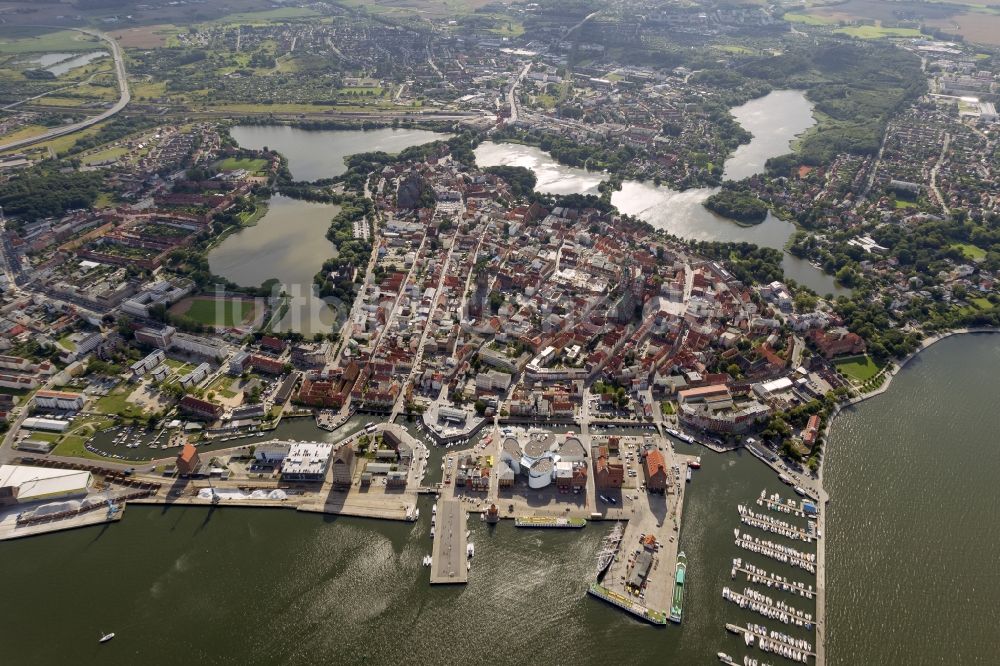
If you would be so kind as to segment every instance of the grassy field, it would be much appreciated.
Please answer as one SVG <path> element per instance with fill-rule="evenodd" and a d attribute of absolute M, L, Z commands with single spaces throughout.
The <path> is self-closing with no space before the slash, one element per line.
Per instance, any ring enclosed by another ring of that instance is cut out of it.
<path fill-rule="evenodd" d="M 127 154 L 128 149 L 122 146 L 112 146 L 89 155 L 85 159 L 85 163 L 89 165 L 111 160 L 116 160 Z"/>
<path fill-rule="evenodd" d="M 28 125 L 23 127 L 22 127 L 16 131 L 3 136 L 2 139 L 5 141 L 14 141 L 27 138 L 41 134 L 50 129 L 41 125 Z"/>
<path fill-rule="evenodd" d="M 230 157 L 216 163 L 216 168 L 227 171 L 244 170 L 251 172 L 260 172 L 266 167 L 268 163 L 266 159 L 260 158 L 236 158 Z"/>
<path fill-rule="evenodd" d="M 251 320 L 255 312 L 254 302 L 241 299 L 221 299 L 193 297 L 184 299 L 171 307 L 170 313 L 183 316 L 206 325 L 230 327 Z"/>
<path fill-rule="evenodd" d="M 293 19 L 301 19 L 322 16 L 317 12 L 311 9 L 298 7 L 287 7 L 268 10 L 236 13 L 224 16 L 211 22 L 217 24 L 237 24 L 246 25 L 265 24 Z"/>
<path fill-rule="evenodd" d="M 36 151 L 43 152 L 51 150 L 58 155 L 67 151 L 73 147 L 79 139 L 92 135 L 98 132 L 109 121 L 105 121 L 96 125 L 80 131 L 32 146 L 28 150 L 32 152 Z M 15 149 L 4 154 L 24 152 L 24 149 Z"/>
<path fill-rule="evenodd" d="M 232 390 L 231 386 L 234 380 L 231 376 L 222 376 L 218 378 L 207 388 L 206 393 L 214 392 L 216 394 L 228 399 L 234 398 L 237 394 L 237 392 Z"/>
<path fill-rule="evenodd" d="M 13 27 L 0 27 L 0 53 L 25 53 L 79 51 L 92 49 L 99 44 L 98 40 L 82 33 L 68 30 L 53 30 L 41 28 Z"/>
<path fill-rule="evenodd" d="M 132 94 L 134 99 L 153 98 L 158 98 L 166 96 L 166 81 L 154 82 L 146 81 L 132 84 Z"/>
<path fill-rule="evenodd" d="M 834 361 L 835 367 L 846 376 L 860 383 L 862 383 L 872 378 L 880 371 L 881 367 L 874 362 L 870 357 L 866 355 L 842 358 Z"/>
<path fill-rule="evenodd" d="M 798 23 L 806 25 L 820 26 L 836 24 L 835 21 L 809 14 L 804 14 L 792 12 L 789 12 L 784 14 L 782 18 L 789 22 Z"/>
<path fill-rule="evenodd" d="M 720 45 L 715 45 L 712 47 L 724 52 L 740 55 L 746 55 L 753 54 L 754 50 L 743 46 L 732 44 L 724 44 Z"/>
<path fill-rule="evenodd" d="M 980 310 L 985 311 L 989 310 L 993 308 L 993 304 L 985 297 L 977 297 L 968 299 L 972 304 Z"/>
<path fill-rule="evenodd" d="M 95 411 L 103 414 L 112 415 L 119 415 L 125 418 L 137 418 L 143 416 L 143 410 L 139 407 L 131 403 L 127 402 L 128 390 L 117 389 L 108 395 L 100 398 L 95 405 Z"/>
<path fill-rule="evenodd" d="M 859 25 L 857 26 L 849 26 L 835 30 L 836 33 L 843 34 L 857 38 L 864 39 L 897 38 L 901 38 L 920 37 L 924 36 L 919 30 L 912 28 L 899 28 L 868 25 Z"/>
<path fill-rule="evenodd" d="M 260 201 L 256 201 L 253 210 L 248 211 L 244 211 L 238 214 L 238 218 L 241 226 L 250 227 L 255 226 L 264 216 L 268 212 L 268 207 L 266 203 Z"/>
<path fill-rule="evenodd" d="M 974 261 L 979 261 L 985 259 L 987 254 L 986 251 L 979 247 L 969 243 L 953 243 L 952 247 L 960 250 L 967 259 Z"/>

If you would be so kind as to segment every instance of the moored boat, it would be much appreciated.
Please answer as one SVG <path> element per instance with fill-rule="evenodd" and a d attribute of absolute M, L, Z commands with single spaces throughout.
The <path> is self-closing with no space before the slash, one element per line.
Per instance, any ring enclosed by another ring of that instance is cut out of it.
<path fill-rule="evenodd" d="M 673 622 L 678 623 L 682 622 L 684 585 L 686 573 L 686 557 L 684 552 L 680 552 L 677 557 L 677 562 L 675 570 L 675 584 L 672 602 L 669 619 Z"/>

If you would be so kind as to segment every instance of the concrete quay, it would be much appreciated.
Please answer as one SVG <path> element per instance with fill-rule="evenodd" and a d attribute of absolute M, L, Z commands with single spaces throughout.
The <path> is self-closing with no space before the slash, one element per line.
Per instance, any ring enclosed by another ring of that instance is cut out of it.
<path fill-rule="evenodd" d="M 633 513 L 628 518 L 617 561 L 612 562 L 604 578 L 603 585 L 611 591 L 637 601 L 649 609 L 669 614 L 672 603 L 679 546 L 679 535 L 684 501 L 686 468 L 691 457 L 675 454 L 670 447 L 662 451 L 671 477 L 671 484 L 666 495 L 638 492 L 638 499 L 633 500 Z M 631 568 L 630 564 L 631 556 L 643 548 L 639 538 L 643 535 L 653 535 L 659 545 L 653 556 L 653 560 L 642 596 L 637 598 L 625 588 Z M 673 470 L 675 466 L 679 469 L 675 476 Z"/>
<path fill-rule="evenodd" d="M 467 513 L 459 500 L 438 500 L 435 527 L 435 536 L 433 542 L 430 584 L 463 584 L 468 582 L 467 549 Z"/>
<path fill-rule="evenodd" d="M 66 518 L 21 526 L 17 525 L 17 516 L 22 507 L 15 507 L 0 514 L 0 541 L 33 536 L 120 521 L 125 511 L 125 504 L 120 504 L 114 514 L 109 516 L 106 507 L 102 507 Z"/>

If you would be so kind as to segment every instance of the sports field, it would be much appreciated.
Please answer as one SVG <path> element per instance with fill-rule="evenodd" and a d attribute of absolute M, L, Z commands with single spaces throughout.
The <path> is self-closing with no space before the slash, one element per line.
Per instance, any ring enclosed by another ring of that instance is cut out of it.
<path fill-rule="evenodd" d="M 190 297 L 180 301 L 170 308 L 170 313 L 175 315 L 182 316 L 208 326 L 217 326 L 228 327 L 252 323 L 256 314 L 256 304 L 250 299 L 230 298 L 218 299 L 210 297 Z"/>

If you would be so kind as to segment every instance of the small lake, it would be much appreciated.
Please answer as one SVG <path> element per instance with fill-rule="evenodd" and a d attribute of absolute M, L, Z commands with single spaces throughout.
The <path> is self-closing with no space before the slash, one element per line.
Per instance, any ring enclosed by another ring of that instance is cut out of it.
<path fill-rule="evenodd" d="M 271 278 L 277 278 L 291 297 L 291 306 L 275 329 L 299 331 L 308 336 L 318 332 L 328 333 L 336 322 L 336 311 L 316 296 L 312 278 L 321 268 L 324 261 L 336 255 L 336 248 L 325 236 L 332 219 L 339 211 L 339 206 L 307 202 L 277 195 L 271 198 L 268 211 L 254 226 L 243 229 L 229 236 L 208 254 L 208 260 L 212 272 L 242 286 L 254 287 Z"/>
<path fill-rule="evenodd" d="M 59 53 L 48 53 L 29 58 L 27 62 L 42 68 L 46 68 L 68 59 L 72 58 L 77 55 L 76 53 L 63 52 Z"/>
<path fill-rule="evenodd" d="M 84 66 L 97 59 L 108 56 L 107 51 L 97 51 L 84 54 L 65 60 L 59 61 L 54 65 L 47 68 L 47 70 L 56 76 L 61 76 L 76 68 Z"/>
<path fill-rule="evenodd" d="M 647 182 L 625 181 L 621 189 L 612 194 L 612 203 L 623 213 L 635 216 L 676 236 L 690 240 L 746 242 L 781 250 L 795 230 L 795 226 L 770 214 L 760 225 L 743 226 L 709 211 L 702 204 L 717 188 L 697 188 L 681 191 Z M 774 91 L 733 109 L 731 114 L 754 136 L 750 143 L 740 146 L 726 162 L 724 173 L 727 179 L 742 179 L 763 171 L 767 159 L 790 152 L 791 141 L 815 123 L 811 104 L 800 91 Z M 541 149 L 512 143 L 483 143 L 475 151 L 477 162 L 482 167 L 498 165 L 523 166 L 537 173 L 537 191 L 555 194 L 579 193 L 596 194 L 598 184 L 606 175 L 561 165 Z M 785 252 L 782 265 L 786 275 L 822 295 L 850 293 L 835 283 L 835 279 L 809 263 Z"/>
<path fill-rule="evenodd" d="M 449 138 L 452 135 L 417 129 L 387 128 L 371 130 L 309 130 L 282 125 L 240 125 L 232 128 L 229 133 L 241 147 L 258 150 L 265 148 L 278 151 L 288 160 L 288 165 L 294 179 L 301 181 L 313 181 L 338 176 L 346 172 L 345 157 L 360 153 L 378 151 L 397 153 L 409 147 Z"/>
<path fill-rule="evenodd" d="M 529 169 L 535 174 L 537 182 L 535 188 L 539 192 L 560 195 L 577 193 L 599 195 L 598 186 L 604 178 L 604 174 L 566 166 L 554 161 L 550 155 L 537 147 L 513 143 L 500 143 L 485 142 L 475 149 L 476 160 L 481 167 L 492 166 L 515 166 Z"/>

